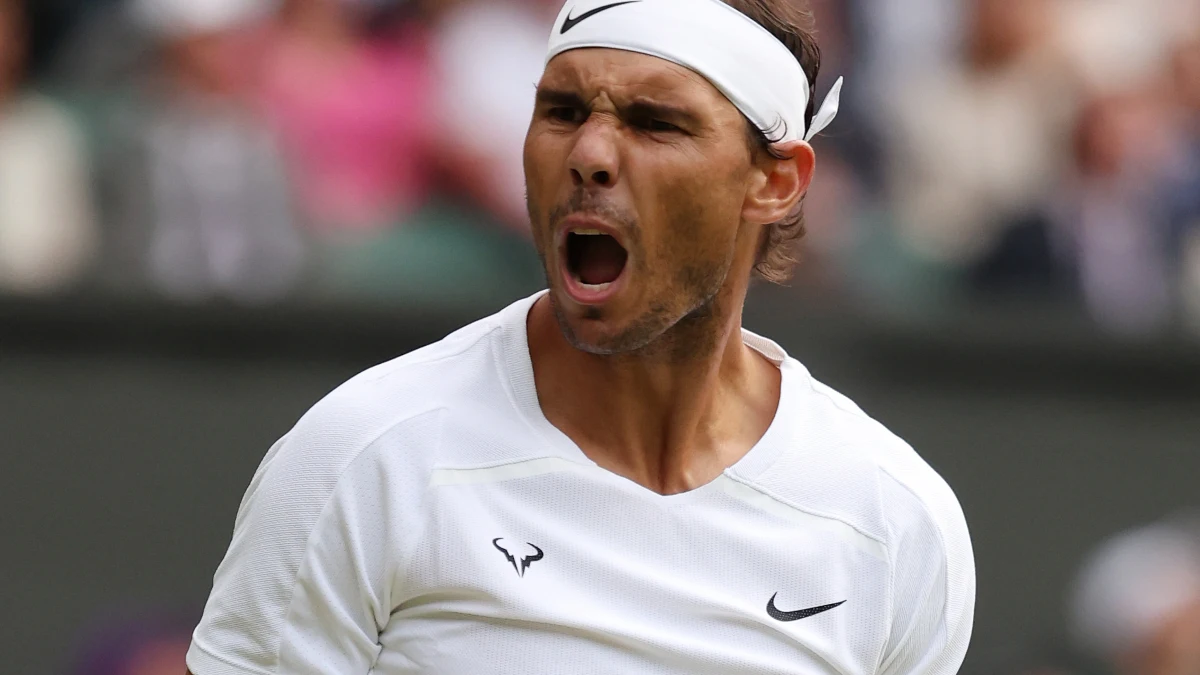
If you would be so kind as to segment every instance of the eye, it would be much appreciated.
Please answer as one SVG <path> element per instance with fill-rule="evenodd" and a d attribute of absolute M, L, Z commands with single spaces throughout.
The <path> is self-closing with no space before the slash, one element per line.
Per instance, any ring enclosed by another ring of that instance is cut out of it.
<path fill-rule="evenodd" d="M 654 133 L 674 133 L 683 131 L 678 126 L 657 118 L 647 115 L 640 115 L 633 118 L 632 124 L 642 130 Z"/>
<path fill-rule="evenodd" d="M 582 112 L 576 108 L 565 106 L 556 106 L 548 109 L 546 114 L 550 119 L 566 123 L 578 123 L 582 121 Z"/>
<path fill-rule="evenodd" d="M 646 125 L 646 128 L 651 131 L 658 132 L 676 132 L 681 131 L 680 128 L 666 121 L 655 119 L 650 119 Z"/>

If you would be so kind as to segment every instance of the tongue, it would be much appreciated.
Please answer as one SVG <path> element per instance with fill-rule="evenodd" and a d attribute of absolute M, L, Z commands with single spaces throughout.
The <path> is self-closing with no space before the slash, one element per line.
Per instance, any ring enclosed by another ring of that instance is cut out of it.
<path fill-rule="evenodd" d="M 584 283 L 590 285 L 600 285 L 613 282 L 620 276 L 626 262 L 626 252 L 611 236 L 579 236 L 580 255 L 577 268 L 579 279 Z"/>

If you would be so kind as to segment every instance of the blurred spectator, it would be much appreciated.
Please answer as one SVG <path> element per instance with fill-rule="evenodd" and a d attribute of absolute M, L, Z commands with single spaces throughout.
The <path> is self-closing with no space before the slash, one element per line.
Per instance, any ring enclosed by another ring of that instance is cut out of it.
<path fill-rule="evenodd" d="M 1082 567 L 1070 604 L 1071 628 L 1079 647 L 1094 656 L 1103 659 L 1123 675 L 1194 675 L 1200 672 L 1200 532 L 1193 521 L 1181 520 L 1159 523 L 1116 536 L 1095 550 Z"/>
<path fill-rule="evenodd" d="M 862 35 L 861 66 L 872 90 L 895 94 L 894 86 L 897 80 L 903 80 L 914 73 L 943 69 L 954 60 L 960 46 L 965 3 L 961 0 L 874 0 L 870 2 L 850 2 L 848 11 L 854 13 Z"/>
<path fill-rule="evenodd" d="M 892 125 L 890 102 L 904 95 L 904 89 L 914 78 L 930 72 L 944 72 L 955 60 L 961 48 L 965 0 L 876 0 L 845 2 L 838 0 L 853 27 L 855 52 L 849 64 L 854 70 L 847 79 L 843 99 L 843 113 L 863 122 L 845 136 L 865 134 L 878 144 L 878 136 Z M 880 167 L 864 163 L 860 170 L 876 174 L 880 173 Z M 878 187 L 878 177 L 867 182 Z M 819 23 L 823 38 L 825 23 Z"/>
<path fill-rule="evenodd" d="M 1152 0 L 1149 6 L 1118 0 L 1108 0 L 1097 5 L 1069 2 L 1064 44 L 1089 98 L 1076 123 L 1073 170 L 1066 172 L 1059 197 L 1059 222 L 1089 310 L 1101 324 L 1124 335 L 1161 332 L 1174 318 L 1179 299 L 1186 301 L 1195 271 L 1193 231 L 1200 218 L 1200 135 L 1187 101 L 1187 68 L 1185 63 L 1173 79 L 1169 66 L 1172 46 L 1183 34 L 1169 19 L 1177 15 L 1166 6 L 1175 0 Z M 1186 50 L 1180 50 L 1180 58 L 1186 61 Z"/>
<path fill-rule="evenodd" d="M 271 301 L 287 293 L 299 279 L 303 257 L 302 242 L 295 228 L 285 167 L 272 137 L 244 100 L 243 53 L 239 51 L 241 28 L 261 10 L 262 3 L 251 0 L 131 0 L 134 15 L 159 44 L 152 73 L 148 73 L 138 99 L 119 119 L 124 155 L 111 167 L 123 207 L 110 222 L 127 253 L 133 253 L 155 289 L 177 299 L 198 300 L 216 296 L 247 302 Z"/>
<path fill-rule="evenodd" d="M 1165 7 L 1176 0 L 1057 0 L 1058 42 L 1072 69 L 1090 96 L 1102 96 L 1122 92 L 1143 85 L 1160 70 L 1169 46 L 1171 22 Z"/>
<path fill-rule="evenodd" d="M 902 242 L 921 258 L 963 273 L 984 264 L 988 256 L 1009 255 L 1029 267 L 1046 264 L 1049 249 L 1040 217 L 1064 154 L 1065 130 L 1074 101 L 1065 80 L 1065 72 L 1053 46 L 1054 28 L 1051 0 L 973 0 L 969 4 L 966 37 L 961 60 L 943 69 L 929 68 L 898 83 L 888 109 L 893 116 L 889 127 L 889 189 Z"/>
<path fill-rule="evenodd" d="M 465 306 L 534 291 L 542 282 L 539 264 L 524 236 L 526 225 L 521 147 L 532 112 L 533 86 L 540 75 L 553 8 L 545 17 L 516 3 L 479 3 L 451 0 L 425 0 L 406 11 L 384 12 L 391 3 L 344 0 L 289 0 L 266 33 L 261 96 L 288 144 L 295 174 L 317 238 L 321 292 L 340 298 Z M 532 0 L 547 10 L 548 0 Z M 374 20 L 382 12 L 390 21 Z"/>
<path fill-rule="evenodd" d="M 1179 282 L 1181 306 L 1186 323 L 1196 334 L 1200 334 L 1200 28 L 1196 28 L 1193 35 L 1180 41 L 1172 56 L 1172 72 L 1182 117 L 1181 124 L 1185 141 L 1187 168 L 1183 184 L 1175 191 L 1177 196 L 1175 221 L 1176 231 L 1176 248 L 1179 252 Z M 1197 2 L 1197 13 L 1200 14 L 1200 2 Z"/>
<path fill-rule="evenodd" d="M 430 139 L 430 85 L 424 27 L 407 21 L 380 33 L 366 31 L 369 5 L 348 0 L 284 0 L 278 14 L 255 38 L 262 52 L 256 93 L 283 140 L 306 216 L 319 234 L 378 232 L 404 222 L 428 200 L 431 182 L 428 163 Z"/>
<path fill-rule="evenodd" d="M 70 117 L 47 98 L 23 88 L 29 47 L 28 32 L 21 0 L 0 0 L 0 291 L 37 294 L 56 291 L 76 281 L 89 265 L 96 250 L 97 237 L 84 141 Z"/>
<path fill-rule="evenodd" d="M 436 77 L 441 153 L 458 185 L 472 194 L 481 204 L 523 231 L 527 225 L 522 147 L 534 109 L 534 89 L 544 69 L 547 36 L 562 2 L 555 0 L 508 0 L 442 1 L 436 14 L 433 53 Z"/>
<path fill-rule="evenodd" d="M 1062 198 L 1066 204 L 1066 226 L 1085 299 L 1094 316 L 1106 327 L 1122 333 L 1144 333 L 1162 329 L 1171 318 L 1170 231 L 1169 173 L 1179 159 L 1169 112 L 1161 98 L 1148 91 L 1133 91 L 1125 94 L 1102 97 L 1088 104 L 1077 129 L 1077 170 L 1072 183 L 1064 187 Z"/>
<path fill-rule="evenodd" d="M 182 675 L 186 670 L 185 657 L 191 641 L 191 630 L 198 619 L 190 614 L 182 614 L 157 612 L 131 618 L 127 616 L 110 616 L 105 618 L 103 625 L 85 638 L 76 650 L 71 675 Z"/>

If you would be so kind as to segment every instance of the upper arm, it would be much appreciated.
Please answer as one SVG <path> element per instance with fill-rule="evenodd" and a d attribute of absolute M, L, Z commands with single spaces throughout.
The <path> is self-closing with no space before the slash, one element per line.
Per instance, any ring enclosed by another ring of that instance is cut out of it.
<path fill-rule="evenodd" d="M 214 578 L 213 589 L 188 654 L 188 666 L 201 675 L 261 675 L 269 673 L 367 673 L 378 652 L 378 634 L 390 615 L 390 572 L 393 560 L 382 532 L 388 506 L 374 452 L 353 448 L 343 438 L 303 423 L 272 448 L 253 479 L 239 510 L 230 547 Z"/>
<path fill-rule="evenodd" d="M 927 499 L 922 499 L 898 482 L 893 482 L 886 492 L 892 493 L 888 505 L 891 519 L 892 605 L 891 630 L 879 671 L 883 675 L 954 675 L 964 660 L 972 632 L 975 594 L 974 561 L 966 523 L 957 501 L 946 485 L 939 479 Z"/>

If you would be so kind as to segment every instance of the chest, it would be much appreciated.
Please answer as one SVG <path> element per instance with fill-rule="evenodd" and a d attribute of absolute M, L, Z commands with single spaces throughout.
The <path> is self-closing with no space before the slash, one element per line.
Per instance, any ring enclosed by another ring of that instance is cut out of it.
<path fill-rule="evenodd" d="M 449 480 L 430 488 L 430 507 L 412 557 L 396 587 L 401 589 L 391 621 L 383 635 L 377 673 L 780 673 L 872 673 L 886 635 L 889 612 L 886 563 L 809 514 L 789 519 L 738 496 L 747 488 L 725 476 L 693 493 L 666 499 L 591 466 L 496 481 Z"/>

